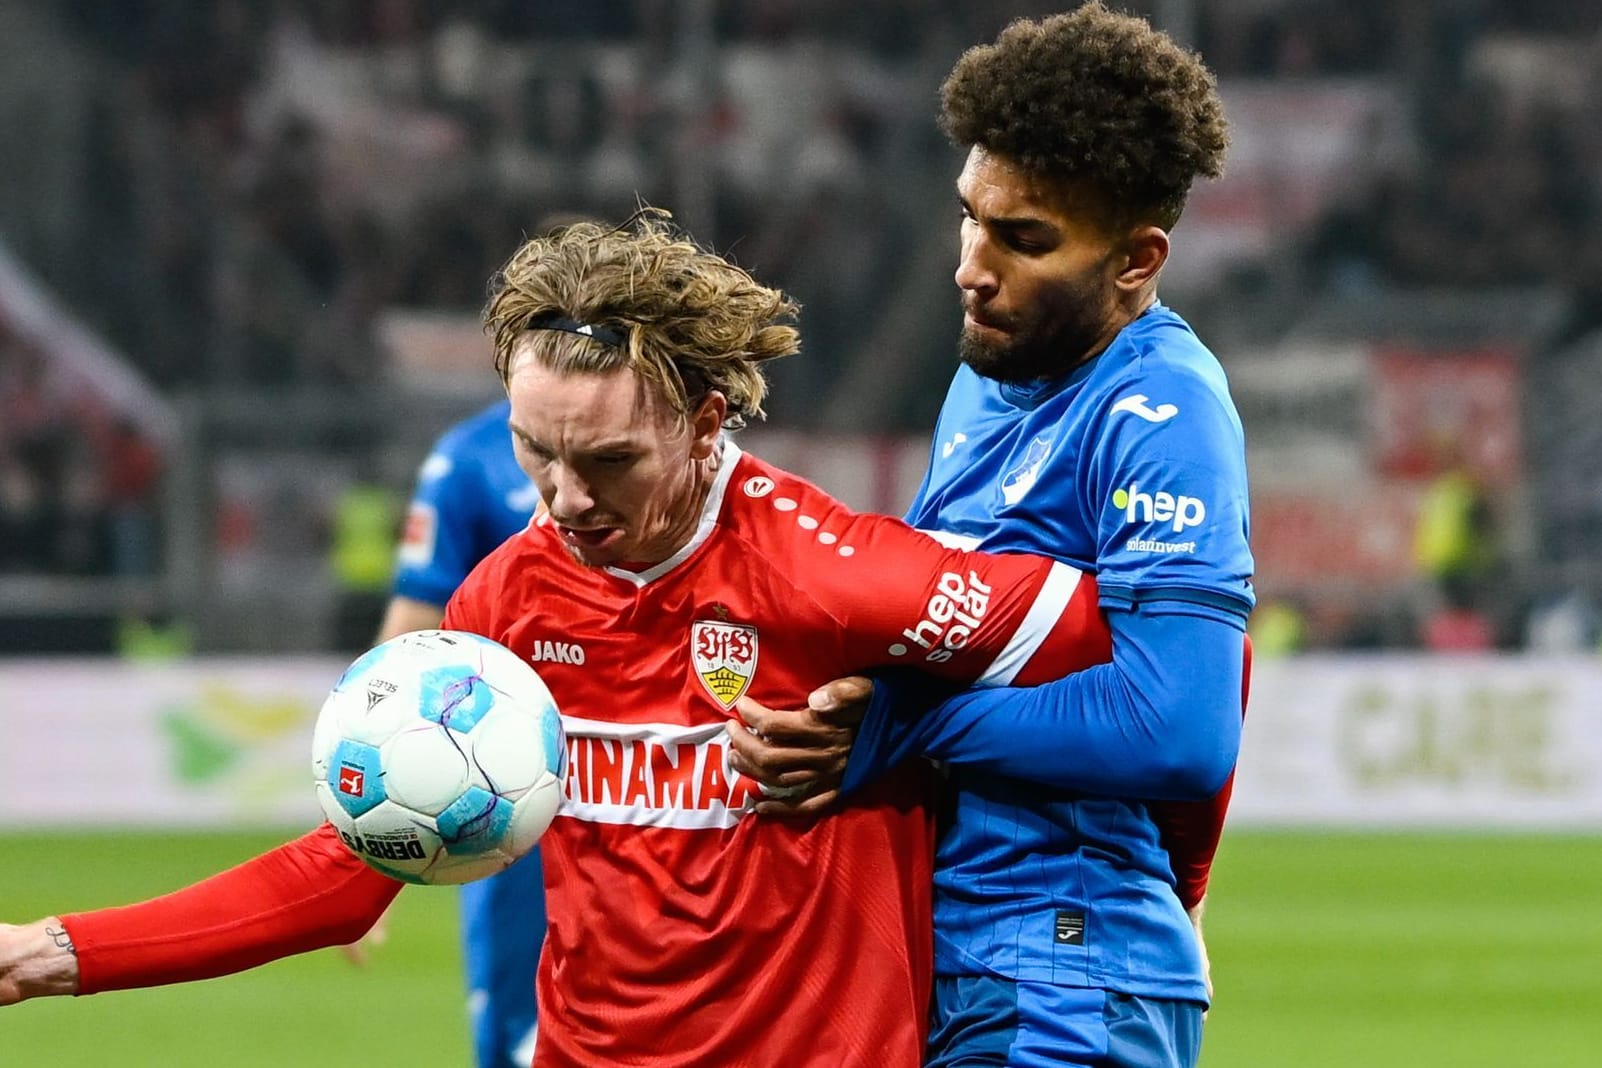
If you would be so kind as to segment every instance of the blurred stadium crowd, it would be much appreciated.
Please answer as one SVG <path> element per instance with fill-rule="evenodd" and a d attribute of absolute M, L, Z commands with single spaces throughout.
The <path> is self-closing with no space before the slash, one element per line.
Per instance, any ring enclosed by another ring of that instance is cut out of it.
<path fill-rule="evenodd" d="M 871 436 L 926 433 L 949 373 L 958 313 L 952 287 L 955 158 L 933 125 L 935 87 L 955 54 L 1017 16 L 1062 7 L 1019 0 L 454 0 L 21 1 L 0 11 L 0 151 L 11 163 L 0 191 L 0 243 L 166 399 L 193 409 L 244 395 L 295 420 L 309 394 L 381 406 L 424 352 L 402 311 L 425 309 L 471 324 L 490 274 L 520 235 L 558 213 L 622 217 L 641 201 L 668 207 L 701 239 L 800 298 L 807 354 L 776 370 L 771 423 L 800 431 Z M 1230 368 L 1252 445 L 1264 614 L 1287 646 L 1595 647 L 1591 604 L 1602 603 L 1602 441 L 1592 401 L 1602 364 L 1602 4 L 1589 0 L 1352 3 L 1341 0 L 1149 0 L 1125 3 L 1200 50 L 1220 77 L 1236 132 L 1230 175 L 1192 200 L 1165 290 Z M 14 327 L 0 289 L 0 573 L 170 578 L 176 505 L 163 475 L 212 463 L 207 450 L 130 403 L 102 397 L 69 352 Z M 433 423 L 385 441 L 400 460 L 353 459 L 342 473 L 402 486 Z M 197 492 L 218 518 L 210 542 L 229 541 L 228 508 Z"/>

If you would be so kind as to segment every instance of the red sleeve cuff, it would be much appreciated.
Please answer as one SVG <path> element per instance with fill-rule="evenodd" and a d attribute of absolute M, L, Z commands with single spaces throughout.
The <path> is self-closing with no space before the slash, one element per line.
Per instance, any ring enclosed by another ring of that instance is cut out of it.
<path fill-rule="evenodd" d="M 1163 842 L 1169 853 L 1177 896 L 1187 911 L 1202 900 L 1207 891 L 1211 867 L 1219 845 L 1236 777 L 1233 771 L 1220 791 L 1210 800 L 1201 802 L 1156 804 L 1152 808 Z M 1243 719 L 1248 704 L 1253 651 L 1251 639 L 1248 635 L 1245 641 L 1241 703 Z"/>
<path fill-rule="evenodd" d="M 1200 802 L 1168 802 L 1151 804 L 1151 809 L 1160 831 L 1162 843 L 1168 851 L 1177 895 L 1183 907 L 1188 910 L 1205 897 L 1210 877 L 1210 871 L 1219 843 L 1233 788 L 1234 774 L 1211 800 Z"/>
<path fill-rule="evenodd" d="M 142 903 L 62 916 L 77 951 L 80 976 L 79 994 L 179 983 L 229 974 L 309 950 L 356 941 L 379 918 L 403 885 L 369 868 L 343 845 L 328 824 L 302 837 L 184 889 Z"/>

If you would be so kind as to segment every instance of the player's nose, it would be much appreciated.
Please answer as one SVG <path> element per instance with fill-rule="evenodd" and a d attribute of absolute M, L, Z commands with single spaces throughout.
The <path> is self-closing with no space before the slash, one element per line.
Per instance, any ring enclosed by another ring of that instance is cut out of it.
<path fill-rule="evenodd" d="M 981 238 L 964 239 L 954 279 L 959 288 L 965 292 L 974 293 L 984 298 L 995 294 L 999 283 L 996 273 L 988 266 L 985 254 L 986 242 Z"/>
<path fill-rule="evenodd" d="M 570 470 L 561 470 L 554 474 L 550 492 L 546 499 L 547 506 L 555 521 L 570 523 L 576 521 L 593 509 L 596 503 L 593 491 L 586 481 Z"/>

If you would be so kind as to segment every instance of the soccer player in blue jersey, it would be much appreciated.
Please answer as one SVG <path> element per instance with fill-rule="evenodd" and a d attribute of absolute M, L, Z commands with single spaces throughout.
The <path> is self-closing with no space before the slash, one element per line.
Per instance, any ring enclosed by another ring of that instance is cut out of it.
<path fill-rule="evenodd" d="M 538 492 L 516 461 L 508 425 L 510 402 L 501 400 L 451 427 L 440 437 L 420 468 L 398 553 L 393 593 L 377 640 L 440 625 L 450 595 L 484 556 L 526 526 L 539 505 Z M 469 993 L 469 1013 L 477 1068 L 524 1068 L 531 1063 L 536 1022 L 535 975 L 546 924 L 542 875 L 537 850 L 499 874 L 460 887 L 464 957 Z"/>
<path fill-rule="evenodd" d="M 1095 572 L 1113 639 L 1113 661 L 1034 689 L 971 691 L 942 700 L 905 679 L 837 680 L 813 695 L 813 712 L 742 708 L 755 733 L 735 732 L 740 767 L 776 787 L 811 788 L 807 799 L 767 805 L 807 813 L 907 756 L 923 753 L 948 763 L 953 807 L 936 859 L 936 985 L 928 1065 L 1094 1066 L 1098 1068 L 1192 1068 L 1199 1056 L 1202 1015 L 1210 996 L 1197 914 L 1188 919 L 1152 811 L 1156 801 L 1204 803 L 1228 781 L 1239 747 L 1246 619 L 1253 603 L 1243 431 L 1218 360 L 1155 291 L 1192 180 L 1220 174 L 1227 138 L 1215 81 L 1198 59 L 1143 22 L 1091 2 L 1069 14 L 1010 24 L 993 43 L 964 53 L 942 87 L 942 128 L 969 153 L 958 181 L 961 253 L 956 277 L 965 312 L 959 368 L 940 413 L 927 475 L 907 515 L 912 524 L 984 548 L 1047 553 Z M 862 715 L 848 763 L 836 762 L 842 732 Z"/>

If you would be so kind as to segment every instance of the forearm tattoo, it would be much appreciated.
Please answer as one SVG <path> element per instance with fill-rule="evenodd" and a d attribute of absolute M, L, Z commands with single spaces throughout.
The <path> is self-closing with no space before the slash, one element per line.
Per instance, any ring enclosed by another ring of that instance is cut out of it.
<path fill-rule="evenodd" d="M 47 926 L 44 933 L 50 937 L 58 948 L 63 948 L 76 957 L 76 949 L 69 934 L 64 927 Z"/>

